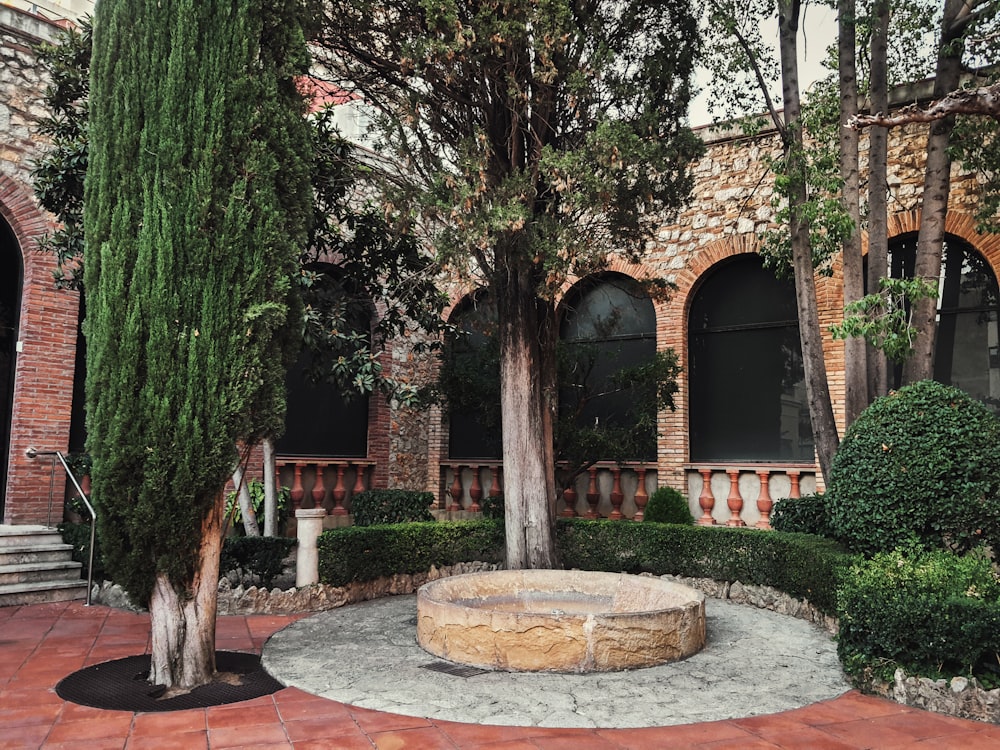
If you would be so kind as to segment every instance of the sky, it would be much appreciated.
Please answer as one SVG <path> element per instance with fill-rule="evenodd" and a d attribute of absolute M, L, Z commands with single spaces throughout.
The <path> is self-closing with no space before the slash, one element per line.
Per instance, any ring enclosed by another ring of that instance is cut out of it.
<path fill-rule="evenodd" d="M 828 47 L 836 43 L 837 31 L 836 13 L 834 9 L 811 3 L 804 7 L 804 13 L 800 20 L 799 53 L 799 70 L 801 91 L 805 92 L 811 84 L 829 73 L 822 65 Z M 709 112 L 709 102 L 712 96 L 712 80 L 705 70 L 701 70 L 695 77 L 696 85 L 703 90 L 692 102 L 690 110 L 690 123 L 693 127 L 709 124 L 713 121 L 713 117 Z M 776 18 L 765 37 L 772 40 L 777 58 L 778 35 Z M 781 102 L 780 86 L 770 93 L 777 103 Z"/>

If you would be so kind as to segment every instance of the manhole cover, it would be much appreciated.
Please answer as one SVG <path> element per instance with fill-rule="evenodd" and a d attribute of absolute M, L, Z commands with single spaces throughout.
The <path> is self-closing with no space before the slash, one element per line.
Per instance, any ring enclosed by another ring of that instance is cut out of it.
<path fill-rule="evenodd" d="M 485 674 L 489 671 L 475 667 L 450 663 L 441 661 L 437 661 L 426 664 L 420 666 L 422 668 L 454 676 L 466 678 Z"/>

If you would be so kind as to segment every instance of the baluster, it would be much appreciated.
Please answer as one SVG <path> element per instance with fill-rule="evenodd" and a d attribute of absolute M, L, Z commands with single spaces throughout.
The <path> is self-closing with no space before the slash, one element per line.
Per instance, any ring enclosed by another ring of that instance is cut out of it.
<path fill-rule="evenodd" d="M 473 512 L 481 512 L 480 500 L 483 496 L 483 492 L 480 480 L 480 471 L 481 467 L 478 464 L 471 467 L 473 472 L 472 481 L 469 491 L 471 502 L 469 510 Z"/>
<path fill-rule="evenodd" d="M 490 469 L 491 480 L 489 492 L 490 496 L 493 497 L 499 496 L 501 492 L 499 481 L 499 466 L 491 466 Z"/>
<path fill-rule="evenodd" d="M 451 502 L 448 508 L 449 511 L 459 511 L 463 510 L 461 503 L 462 490 L 461 465 L 452 465 L 453 477 L 453 481 L 449 491 L 451 498 Z"/>
<path fill-rule="evenodd" d="M 336 478 L 334 487 L 332 491 L 332 495 L 334 502 L 334 506 L 330 515 L 347 515 L 347 511 L 344 505 L 344 500 L 346 496 L 346 489 L 344 483 L 344 478 L 345 466 L 342 462 L 336 465 Z"/>
<path fill-rule="evenodd" d="M 623 518 L 621 507 L 623 503 L 624 497 L 621 487 L 621 467 L 617 466 L 612 469 L 613 481 L 613 487 L 610 496 L 612 507 L 612 511 L 609 518 L 613 520 L 619 520 Z"/>
<path fill-rule="evenodd" d="M 352 497 L 355 495 L 365 491 L 365 474 L 367 467 L 365 464 L 359 463 L 355 463 L 356 472 L 355 483 L 352 489 Z"/>
<path fill-rule="evenodd" d="M 575 486 L 575 477 L 563 491 L 564 508 L 561 515 L 569 518 L 579 516 L 576 508 L 576 504 L 578 497 L 578 493 Z"/>
<path fill-rule="evenodd" d="M 727 504 L 731 514 L 730 519 L 726 522 L 726 526 L 741 527 L 746 525 L 740 516 L 743 505 L 743 500 L 739 490 L 739 470 L 732 470 L 726 470 L 730 480 L 730 492 L 727 500 Z"/>
<path fill-rule="evenodd" d="M 296 461 L 293 465 L 294 470 L 293 475 L 293 482 L 290 493 L 290 497 L 292 504 L 292 512 L 302 508 L 302 501 L 304 497 L 304 491 L 301 479 L 302 464 Z"/>
<path fill-rule="evenodd" d="M 699 469 L 703 484 L 699 500 L 699 505 L 702 509 L 703 513 L 697 523 L 700 525 L 715 525 L 716 522 L 712 514 L 714 508 L 715 500 L 711 487 L 711 469 Z"/>
<path fill-rule="evenodd" d="M 644 518 L 644 509 L 648 501 L 648 497 L 645 485 L 645 477 L 647 470 L 645 467 L 636 467 L 638 482 L 634 498 L 634 500 L 637 510 L 633 520 L 641 522 Z"/>
<path fill-rule="evenodd" d="M 769 493 L 769 476 L 770 472 L 767 470 L 759 470 L 756 472 L 760 481 L 760 491 L 756 503 L 761 516 L 755 526 L 761 529 L 771 529 L 769 518 L 773 503 Z"/>
<path fill-rule="evenodd" d="M 593 466 L 589 468 L 589 483 L 586 498 L 589 507 L 585 518 L 594 519 L 599 518 L 598 509 L 600 498 L 597 481 L 597 467 Z"/>
<path fill-rule="evenodd" d="M 316 468 L 314 485 L 311 491 L 311 495 L 313 503 L 313 507 L 317 509 L 324 508 L 324 502 L 326 494 L 326 490 L 324 480 L 324 465 L 317 463 Z"/>
<path fill-rule="evenodd" d="M 789 497 L 793 499 L 800 498 L 800 488 L 799 484 L 800 478 L 800 472 L 797 470 L 789 470 L 787 473 L 791 483 L 790 493 Z"/>

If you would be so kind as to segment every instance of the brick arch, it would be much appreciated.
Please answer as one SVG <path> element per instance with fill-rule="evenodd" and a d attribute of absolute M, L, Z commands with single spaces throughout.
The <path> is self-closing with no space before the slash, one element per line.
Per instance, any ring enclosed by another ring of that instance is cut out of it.
<path fill-rule="evenodd" d="M 28 188 L 6 175 L 0 174 L 0 214 L 12 229 L 20 247 L 26 266 L 30 256 L 26 251 L 37 243 L 38 237 L 54 226 L 48 215 L 38 206 Z"/>

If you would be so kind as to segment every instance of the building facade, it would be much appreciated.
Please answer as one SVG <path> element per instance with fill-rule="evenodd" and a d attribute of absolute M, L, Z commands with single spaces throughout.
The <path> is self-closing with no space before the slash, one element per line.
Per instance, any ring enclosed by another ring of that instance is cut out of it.
<path fill-rule="evenodd" d="M 656 486 L 672 486 L 687 495 L 694 516 L 706 522 L 765 525 L 771 501 L 821 488 L 809 427 L 792 286 L 761 267 L 762 233 L 773 226 L 772 189 L 766 161 L 780 148 L 771 134 L 752 137 L 704 128 L 705 154 L 693 167 L 695 185 L 689 205 L 657 230 L 640 265 L 613 259 L 604 273 L 566 285 L 561 301 L 563 338 L 572 343 L 588 342 L 607 363 L 612 351 L 634 359 L 672 348 L 681 367 L 674 409 L 661 412 L 650 445 L 628 462 L 598 462 L 571 482 L 557 501 L 561 515 L 636 518 Z M 52 278 L 53 258 L 36 250 L 37 238 L 53 225 L 32 194 L 30 165 L 45 146 L 36 131 L 46 79 L 31 49 L 37 41 L 53 39 L 59 25 L 33 11 L 0 4 L 0 129 L 6 136 L 0 148 L 0 478 L 4 523 L 53 523 L 60 520 L 65 478 L 45 460 L 28 458 L 28 449 L 68 451 L 78 447 L 73 415 L 79 425 L 78 293 L 56 289 Z M 278 446 L 281 477 L 297 507 L 326 507 L 332 524 L 349 512 L 351 495 L 367 487 L 429 490 L 442 513 L 476 512 L 485 498 L 502 490 L 502 468 L 496 443 L 476 415 L 449 414 L 441 405 L 422 410 L 396 408 L 378 397 L 346 402 L 326 387 L 307 383 L 292 374 L 288 428 Z M 975 232 L 976 181 L 955 167 L 947 223 L 947 252 L 942 285 L 940 379 L 958 385 L 997 408 L 1000 398 L 996 277 L 1000 271 L 1000 237 Z M 925 126 L 913 125 L 890 133 L 890 245 L 894 262 L 903 270 L 919 221 Z M 415 340 L 394 340 L 381 359 L 387 373 L 418 384 L 431 381 L 438 364 L 414 352 Z M 827 333 L 823 346 L 837 420 L 844 426 L 844 346 Z M 823 328 L 843 316 L 843 289 L 837 263 L 831 276 L 816 276 Z M 676 285 L 667 299 L 645 298 L 635 280 L 661 276 Z M 456 292 L 447 314 L 458 323 L 467 319 L 475 290 Z M 598 423 L 618 407 L 611 403 L 589 415 Z"/>

